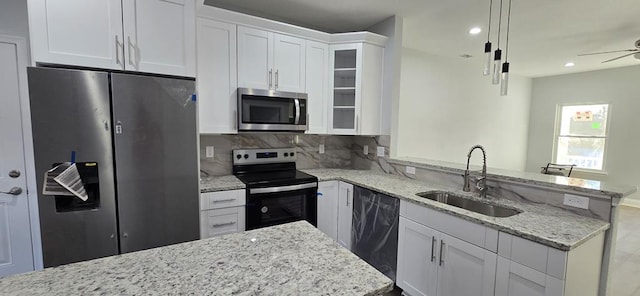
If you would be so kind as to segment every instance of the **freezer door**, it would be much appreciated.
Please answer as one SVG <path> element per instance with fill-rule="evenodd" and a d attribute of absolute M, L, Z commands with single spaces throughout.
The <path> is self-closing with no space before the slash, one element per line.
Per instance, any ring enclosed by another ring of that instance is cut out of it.
<path fill-rule="evenodd" d="M 49 267 L 118 254 L 118 246 L 114 181 L 108 74 L 103 72 L 84 71 L 47 68 L 28 68 L 31 113 L 41 232 L 45 267 Z M 71 160 L 72 151 L 75 151 L 77 165 L 89 197 L 86 202 L 72 196 L 42 195 L 45 172 L 57 164 Z"/>
<path fill-rule="evenodd" d="M 196 103 L 190 99 L 195 90 L 195 82 L 191 80 L 113 73 L 111 78 L 116 167 L 116 176 L 121 249 L 123 253 L 199 239 L 199 208 L 196 112 Z"/>

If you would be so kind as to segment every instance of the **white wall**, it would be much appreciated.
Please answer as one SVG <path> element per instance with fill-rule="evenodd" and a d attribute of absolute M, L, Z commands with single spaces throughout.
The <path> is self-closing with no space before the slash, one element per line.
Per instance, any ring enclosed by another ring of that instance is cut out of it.
<path fill-rule="evenodd" d="M 0 3 L 0 34 L 4 35 L 8 35 L 25 38 L 28 47 L 29 42 L 28 35 L 29 37 L 27 6 L 27 0 L 2 0 Z"/>
<path fill-rule="evenodd" d="M 605 169 L 608 175 L 574 173 L 572 176 L 588 179 L 602 180 L 614 183 L 639 186 L 640 180 L 640 66 L 619 68 L 540 78 L 533 79 L 531 113 L 529 128 L 528 152 L 526 170 L 533 172 L 538 171 L 540 166 L 552 161 L 556 108 L 557 104 L 578 103 L 611 103 L 609 115 L 609 138 L 606 145 L 605 156 Z M 635 198 L 640 200 L 640 194 L 636 194 Z"/>
<path fill-rule="evenodd" d="M 399 113 L 397 153 L 398 156 L 416 157 L 460 163 L 465 163 L 468 149 L 475 144 L 483 144 L 487 151 L 488 166 L 513 170 L 523 170 L 525 166 L 531 85 L 531 79 L 511 75 L 508 96 L 503 97 L 499 96 L 499 88 L 491 84 L 490 78 L 482 75 L 480 66 L 461 58 L 446 58 L 411 49 L 404 48 L 402 52 Z M 481 163 L 481 157 L 475 155 L 472 163 Z"/>

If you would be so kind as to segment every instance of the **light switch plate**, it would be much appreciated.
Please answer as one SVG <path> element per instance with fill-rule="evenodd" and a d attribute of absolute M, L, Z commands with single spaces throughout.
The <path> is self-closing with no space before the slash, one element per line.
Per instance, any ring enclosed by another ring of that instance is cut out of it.
<path fill-rule="evenodd" d="M 206 146 L 206 157 L 209 158 L 213 158 L 214 156 L 214 146 Z"/>
<path fill-rule="evenodd" d="M 377 156 L 380 157 L 384 157 L 385 155 L 385 147 L 379 147 L 381 146 L 377 147 Z"/>
<path fill-rule="evenodd" d="M 363 148 L 363 153 L 364 155 L 368 155 L 369 153 L 369 149 L 368 145 L 364 145 Z"/>
<path fill-rule="evenodd" d="M 589 209 L 589 198 L 570 194 L 564 194 L 564 205 L 567 205 L 573 207 L 584 209 Z"/>
<path fill-rule="evenodd" d="M 324 154 L 325 152 L 325 145 L 323 144 L 319 144 L 319 154 Z"/>
<path fill-rule="evenodd" d="M 416 168 L 411 166 L 406 166 L 405 171 L 408 174 L 415 174 L 416 172 Z"/>

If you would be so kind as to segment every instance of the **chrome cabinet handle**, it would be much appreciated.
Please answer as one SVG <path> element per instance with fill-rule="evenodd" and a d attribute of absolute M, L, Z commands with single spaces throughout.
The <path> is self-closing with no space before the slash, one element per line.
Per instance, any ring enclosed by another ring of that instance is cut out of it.
<path fill-rule="evenodd" d="M 431 262 L 435 262 L 434 261 L 436 258 L 435 251 L 435 247 L 436 241 L 437 241 L 435 237 L 432 237 L 431 252 Z"/>
<path fill-rule="evenodd" d="M 135 52 L 136 48 L 136 47 L 131 41 L 131 40 L 130 36 L 127 36 L 128 47 L 129 51 L 128 54 L 129 64 L 135 68 L 137 68 L 136 65 L 135 55 L 132 59 L 132 52 L 134 52 L 137 56 L 137 52 Z"/>
<path fill-rule="evenodd" d="M 350 205 L 349 198 L 351 191 L 348 187 L 347 189 L 347 193 L 346 204 L 347 207 Z"/>
<path fill-rule="evenodd" d="M 276 70 L 275 75 L 275 89 L 277 89 L 279 84 L 279 70 Z"/>
<path fill-rule="evenodd" d="M 230 226 L 236 224 L 235 220 L 234 222 L 222 223 L 218 224 L 214 224 L 210 227 L 214 228 L 218 228 L 226 226 Z"/>
<path fill-rule="evenodd" d="M 444 241 L 442 240 L 441 239 L 440 248 L 440 258 L 439 265 L 442 266 L 444 262 L 444 256 L 443 252 L 445 245 Z"/>
<path fill-rule="evenodd" d="M 218 203 L 231 202 L 237 200 L 234 198 L 230 198 L 232 199 L 215 200 L 214 199 L 213 203 Z"/>
<path fill-rule="evenodd" d="M 16 178 L 20 177 L 21 173 L 19 170 L 11 170 L 8 175 L 12 178 Z"/>
<path fill-rule="evenodd" d="M 355 127 L 356 133 L 359 129 L 359 117 L 357 114 L 356 117 Z"/>
<path fill-rule="evenodd" d="M 120 44 L 119 40 L 118 35 L 115 35 L 115 43 L 116 59 L 116 63 L 119 65 L 123 65 L 121 64 L 120 53 Z"/>
<path fill-rule="evenodd" d="M 13 187 L 7 192 L 0 191 L 0 193 L 2 193 L 12 195 L 19 195 L 23 192 L 22 188 L 18 187 Z"/>
<path fill-rule="evenodd" d="M 269 69 L 268 74 L 268 80 L 269 88 L 273 87 L 272 86 L 272 73 L 273 73 L 272 69 Z"/>

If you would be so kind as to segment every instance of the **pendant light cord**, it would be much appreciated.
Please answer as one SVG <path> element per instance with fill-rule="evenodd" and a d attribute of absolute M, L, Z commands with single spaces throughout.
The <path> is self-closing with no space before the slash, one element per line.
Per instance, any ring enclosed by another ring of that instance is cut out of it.
<path fill-rule="evenodd" d="M 488 26 L 487 41 L 488 43 L 490 40 L 491 27 L 492 21 L 492 14 L 493 0 L 490 0 L 489 18 Z"/>
<path fill-rule="evenodd" d="M 506 41 L 505 56 L 505 61 L 508 61 L 509 45 L 509 40 L 510 26 L 511 8 L 512 0 L 509 0 L 508 16 L 507 25 Z"/>
<path fill-rule="evenodd" d="M 502 16 L 503 4 L 503 0 L 500 0 L 500 8 L 498 33 L 497 43 L 497 47 L 499 50 L 500 44 L 501 26 Z"/>

